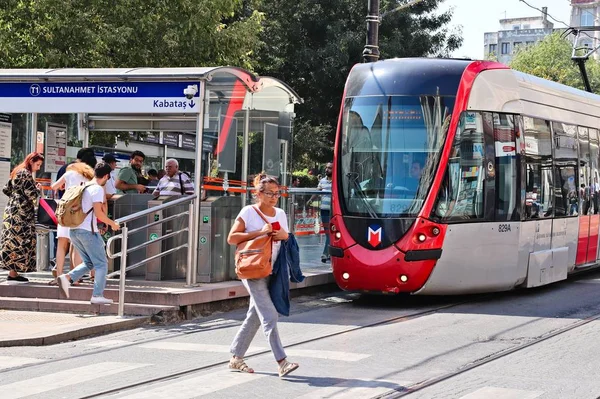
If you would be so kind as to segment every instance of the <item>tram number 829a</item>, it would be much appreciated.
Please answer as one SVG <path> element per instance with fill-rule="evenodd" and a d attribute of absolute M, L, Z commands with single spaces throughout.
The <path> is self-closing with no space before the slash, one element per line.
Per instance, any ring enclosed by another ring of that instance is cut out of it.
<path fill-rule="evenodd" d="M 511 228 L 510 224 L 499 224 L 498 227 L 498 232 L 500 233 L 511 232 Z"/>

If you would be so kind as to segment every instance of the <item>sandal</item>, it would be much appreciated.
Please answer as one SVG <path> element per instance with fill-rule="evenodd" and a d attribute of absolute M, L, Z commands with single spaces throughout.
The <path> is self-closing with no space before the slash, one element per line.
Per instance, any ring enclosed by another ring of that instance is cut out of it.
<path fill-rule="evenodd" d="M 286 360 L 282 361 L 284 362 L 279 363 L 278 371 L 279 373 L 279 377 L 283 377 L 287 375 L 300 367 L 298 363 L 293 363 L 289 362 Z"/>
<path fill-rule="evenodd" d="M 254 370 L 248 366 L 247 365 L 243 359 L 240 359 L 234 358 L 229 361 L 229 365 L 228 366 L 230 370 L 238 372 L 250 373 L 254 373 Z"/>
<path fill-rule="evenodd" d="M 58 282 L 57 282 L 56 278 L 54 279 L 49 281 L 48 284 L 48 285 L 53 286 L 58 286 Z"/>

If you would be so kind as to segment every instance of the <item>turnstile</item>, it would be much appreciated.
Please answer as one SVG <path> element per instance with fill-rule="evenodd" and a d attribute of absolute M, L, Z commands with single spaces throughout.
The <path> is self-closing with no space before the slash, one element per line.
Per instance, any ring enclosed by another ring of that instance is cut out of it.
<path fill-rule="evenodd" d="M 227 236 L 241 208 L 241 197 L 226 196 L 224 197 L 210 197 L 201 202 L 200 213 L 198 240 L 198 268 L 197 281 L 207 283 L 224 281 L 236 278 L 234 261 L 235 247 L 227 243 Z"/>
<path fill-rule="evenodd" d="M 182 232 L 164 240 L 158 240 L 158 238 L 165 235 L 173 232 L 180 231 L 188 226 L 189 217 L 183 215 L 182 217 L 167 221 L 147 228 L 146 240 L 157 240 L 157 242 L 148 245 L 146 249 L 146 257 L 149 258 L 162 252 L 186 244 L 188 239 L 188 232 Z M 185 279 L 187 266 L 187 250 L 183 248 L 172 253 L 148 262 L 146 265 L 146 280 L 166 280 Z M 181 214 L 189 209 L 189 204 L 182 204 L 148 215 L 147 224 L 172 216 Z M 161 196 L 148 202 L 147 208 L 151 208 L 173 200 L 181 198 L 181 196 Z"/>

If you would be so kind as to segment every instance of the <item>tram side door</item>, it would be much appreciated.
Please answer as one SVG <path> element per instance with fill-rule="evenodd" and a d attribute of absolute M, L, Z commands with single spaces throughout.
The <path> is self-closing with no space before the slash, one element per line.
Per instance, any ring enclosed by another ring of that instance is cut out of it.
<path fill-rule="evenodd" d="M 579 167 L 578 178 L 579 212 L 579 227 L 576 258 L 575 265 L 585 265 L 588 261 L 589 238 L 590 232 L 590 213 L 593 205 L 592 198 L 590 191 L 591 177 L 589 135 L 589 129 L 584 127 L 578 127 Z"/>
<path fill-rule="evenodd" d="M 599 205 L 598 191 L 599 189 L 599 174 L 598 169 L 599 163 L 599 133 L 597 129 L 593 129 L 589 128 L 589 135 L 590 163 L 589 174 L 590 172 L 590 199 L 591 203 L 589 219 L 589 234 L 588 251 L 586 259 L 586 263 L 596 263 L 597 259 L 600 222 Z"/>

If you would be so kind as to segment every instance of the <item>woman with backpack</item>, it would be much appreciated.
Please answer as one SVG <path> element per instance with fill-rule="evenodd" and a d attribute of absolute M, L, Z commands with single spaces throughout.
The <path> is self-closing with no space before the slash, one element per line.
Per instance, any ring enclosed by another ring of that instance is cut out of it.
<path fill-rule="evenodd" d="M 9 197 L 3 216 L 3 227 L 0 237 L 1 246 L 0 251 L 0 259 L 2 263 L 2 267 L 9 270 L 7 284 L 15 284 L 26 283 L 30 280 L 19 274 L 34 271 L 36 267 L 36 240 L 35 217 L 35 207 L 41 193 L 39 184 L 36 185 L 33 174 L 40 169 L 44 159 L 42 154 L 35 152 L 29 154 L 22 163 L 16 166 L 10 174 L 10 179 L 3 188 L 3 193 Z"/>
<path fill-rule="evenodd" d="M 271 256 L 267 261 L 271 262 L 266 271 L 266 276 L 260 278 L 245 276 L 238 262 L 236 270 L 250 296 L 249 309 L 245 319 L 230 348 L 232 356 L 228 367 L 233 370 L 248 373 L 254 373 L 253 369 L 247 366 L 244 360 L 245 353 L 261 325 L 278 365 L 278 373 L 281 378 L 300 367 L 297 363 L 288 362 L 286 354 L 280 339 L 277 327 L 278 313 L 269 292 L 269 284 L 271 277 L 272 265 L 277 258 L 283 241 L 288 239 L 288 225 L 285 210 L 275 207 L 280 196 L 280 186 L 277 180 L 264 174 L 259 174 L 254 181 L 254 185 L 256 192 L 256 206 L 245 206 L 240 212 L 233 225 L 228 236 L 228 243 L 237 246 L 240 253 L 240 246 L 251 241 L 261 239 L 266 236 L 270 236 L 267 251 Z M 256 249 L 249 249 L 248 253 L 256 253 Z"/>
<path fill-rule="evenodd" d="M 51 186 L 52 190 L 66 190 L 73 186 L 82 185 L 86 184 L 94 178 L 94 170 L 92 166 L 82 160 L 69 165 L 65 174 Z M 82 259 L 71 244 L 70 237 L 70 231 L 69 227 L 62 226 L 58 223 L 57 230 L 58 244 L 56 254 L 56 267 L 51 271 L 55 278 L 59 275 L 63 274 L 64 265 L 67 252 L 71 253 L 70 254 L 71 269 L 82 263 Z M 56 285 L 56 279 L 50 283 Z"/>

